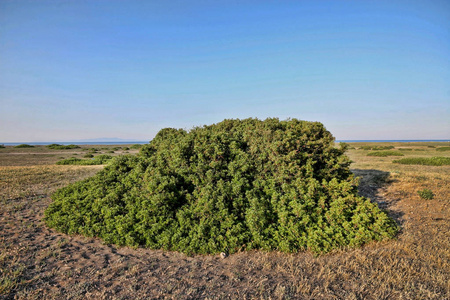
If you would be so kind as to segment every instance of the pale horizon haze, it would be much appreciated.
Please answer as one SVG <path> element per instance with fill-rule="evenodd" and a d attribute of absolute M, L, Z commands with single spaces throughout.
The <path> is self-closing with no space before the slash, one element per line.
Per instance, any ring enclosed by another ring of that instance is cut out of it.
<path fill-rule="evenodd" d="M 407 1 L 160 1 L 123 1 L 113 0 L 53 1 L 1 0 L 0 5 L 0 143 L 18 142 L 73 141 L 99 138 L 150 141 L 161 128 L 170 127 L 188 129 L 232 118 L 291 118 L 321 122 L 339 140 L 369 140 L 450 139 L 450 1 L 441 0 Z"/>

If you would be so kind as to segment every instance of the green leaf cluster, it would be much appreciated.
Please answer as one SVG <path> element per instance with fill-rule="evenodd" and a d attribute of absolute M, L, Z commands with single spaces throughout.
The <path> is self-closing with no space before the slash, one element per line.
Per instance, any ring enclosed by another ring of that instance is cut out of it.
<path fill-rule="evenodd" d="M 319 253 L 347 247 L 355 247 L 374 240 L 382 240 L 394 237 L 397 231 L 396 223 L 368 199 L 358 196 L 356 181 L 349 170 L 350 160 L 344 155 L 345 147 L 335 148 L 333 137 L 321 123 L 292 120 L 267 119 L 263 121 L 256 119 L 237 120 L 233 118 L 210 126 L 196 127 L 189 131 L 170 128 L 162 129 L 150 143 L 142 147 L 138 156 L 119 156 L 95 176 L 60 189 L 52 197 L 53 201 L 44 214 L 46 223 L 59 231 L 100 237 L 108 243 L 179 251 L 190 254 L 201 253 L 235 252 L 244 249 L 259 249 L 292 252 L 308 250 Z"/>

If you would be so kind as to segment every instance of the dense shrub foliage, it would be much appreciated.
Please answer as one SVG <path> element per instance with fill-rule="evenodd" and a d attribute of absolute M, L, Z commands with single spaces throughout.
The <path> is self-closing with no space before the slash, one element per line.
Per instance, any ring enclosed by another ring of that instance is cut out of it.
<path fill-rule="evenodd" d="M 52 144 L 46 146 L 50 149 L 58 150 L 75 149 L 80 148 L 79 146 L 71 144 L 69 145 Z"/>
<path fill-rule="evenodd" d="M 334 148 L 334 137 L 319 123 L 294 120 L 289 121 L 247 119 L 243 120 L 227 120 L 214 125 L 194 128 L 190 131 L 168 128 L 161 130 L 153 140 L 142 148 L 138 156 L 119 156 L 95 176 L 57 191 L 52 197 L 54 201 L 46 211 L 45 223 L 63 232 L 102 237 L 107 243 L 173 250 L 189 253 L 202 253 L 235 252 L 241 249 L 259 249 L 295 252 L 307 249 L 316 252 L 324 252 L 343 247 L 354 247 L 370 241 L 391 238 L 398 232 L 395 223 L 373 203 L 357 194 L 356 182 L 348 168 L 351 161 L 344 155 L 345 148 Z"/>
<path fill-rule="evenodd" d="M 415 157 L 413 158 L 405 158 L 392 161 L 395 163 L 403 164 L 418 165 L 441 166 L 446 165 L 450 165 L 450 157 L 434 157 L 428 158 L 430 157 Z"/>
<path fill-rule="evenodd" d="M 57 162 L 56 164 L 61 165 L 100 165 L 108 163 L 112 158 L 112 156 L 103 154 L 92 158 L 93 159 L 81 159 L 72 157 L 72 158 L 62 160 Z"/>
<path fill-rule="evenodd" d="M 395 156 L 404 156 L 404 154 L 402 152 L 398 151 L 373 151 L 375 152 L 370 152 L 366 155 L 369 156 L 376 156 L 380 157 Z"/>

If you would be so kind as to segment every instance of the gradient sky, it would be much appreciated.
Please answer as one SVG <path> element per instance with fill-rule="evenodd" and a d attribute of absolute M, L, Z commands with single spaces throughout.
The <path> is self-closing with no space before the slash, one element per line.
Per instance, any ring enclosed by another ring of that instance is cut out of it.
<path fill-rule="evenodd" d="M 50 1 L 0 0 L 0 142 L 66 141 L 97 138 L 118 138 L 149 141 L 163 127 L 187 128 L 219 122 L 226 118 L 268 117 L 291 118 L 322 122 L 337 139 L 450 139 L 450 0 L 400 1 L 180 1 Z"/>

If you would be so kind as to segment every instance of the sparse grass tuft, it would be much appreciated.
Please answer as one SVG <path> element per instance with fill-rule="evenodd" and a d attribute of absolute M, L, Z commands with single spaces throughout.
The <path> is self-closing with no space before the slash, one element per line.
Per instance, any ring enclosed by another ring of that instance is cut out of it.
<path fill-rule="evenodd" d="M 403 164 L 414 165 L 422 165 L 435 166 L 439 166 L 450 165 L 450 157 L 430 157 L 432 158 L 426 157 L 412 157 L 410 158 L 405 158 L 397 160 L 394 160 L 393 163 Z"/>
<path fill-rule="evenodd" d="M 404 154 L 402 152 L 398 151 L 373 151 L 375 152 L 370 152 L 366 155 L 369 156 L 387 157 L 390 156 L 404 156 Z"/>
<path fill-rule="evenodd" d="M 421 198 L 425 200 L 432 200 L 434 197 L 434 193 L 429 189 L 422 189 L 424 190 L 419 190 L 418 193 Z"/>

